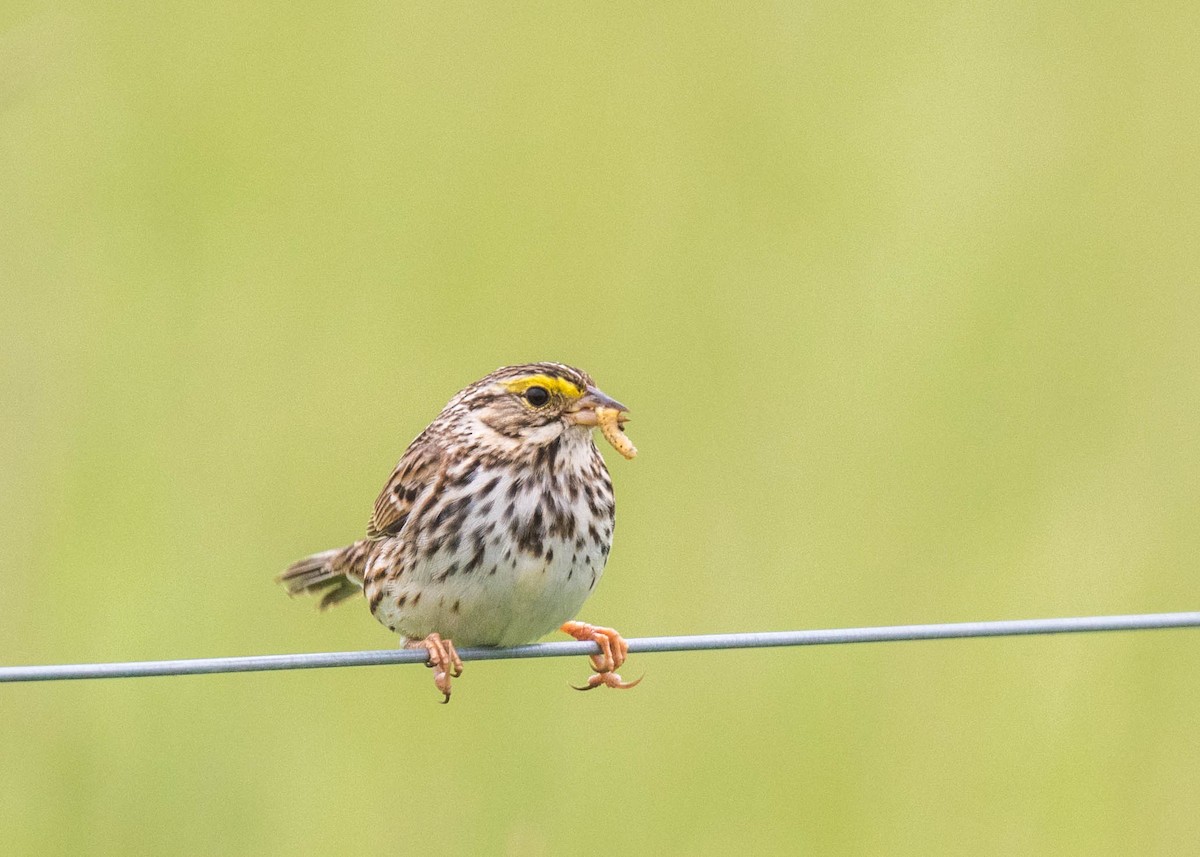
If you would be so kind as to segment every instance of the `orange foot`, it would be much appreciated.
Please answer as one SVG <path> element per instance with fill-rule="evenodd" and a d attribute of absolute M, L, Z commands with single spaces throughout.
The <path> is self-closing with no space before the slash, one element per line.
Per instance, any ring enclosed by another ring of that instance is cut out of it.
<path fill-rule="evenodd" d="M 590 690 L 602 685 L 613 688 L 626 689 L 634 687 L 641 682 L 642 678 L 629 682 L 623 681 L 620 675 L 615 672 L 625 661 L 628 651 L 628 644 L 615 629 L 596 626 L 581 622 L 572 621 L 562 624 L 560 630 L 578 640 L 594 642 L 600 647 L 600 654 L 588 655 L 596 671 L 583 687 L 571 686 L 578 690 Z"/>
<path fill-rule="evenodd" d="M 434 679 L 437 689 L 444 694 L 443 704 L 449 703 L 451 694 L 451 678 L 457 678 L 462 674 L 463 664 L 451 641 L 443 638 L 435 631 L 422 640 L 410 641 L 406 643 L 406 648 L 425 648 L 428 654 L 427 666 L 435 670 Z"/>

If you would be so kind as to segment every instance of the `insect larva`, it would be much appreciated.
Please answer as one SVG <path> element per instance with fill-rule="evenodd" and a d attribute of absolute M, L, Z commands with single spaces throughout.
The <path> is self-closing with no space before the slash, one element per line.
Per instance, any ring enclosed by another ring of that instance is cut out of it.
<path fill-rule="evenodd" d="M 620 412 L 614 408 L 602 408 L 596 408 L 597 424 L 606 440 L 612 445 L 615 450 L 627 459 L 633 459 L 637 453 L 637 449 L 630 441 L 621 428 L 618 419 Z"/>

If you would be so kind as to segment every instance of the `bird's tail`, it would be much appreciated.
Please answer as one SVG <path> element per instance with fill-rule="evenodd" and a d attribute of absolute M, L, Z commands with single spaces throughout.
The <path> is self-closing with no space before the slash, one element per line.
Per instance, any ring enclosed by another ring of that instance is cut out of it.
<path fill-rule="evenodd" d="M 299 560 L 278 576 L 277 580 L 284 585 L 289 595 L 294 595 L 302 592 L 314 595 L 320 594 L 319 608 L 323 610 L 361 592 L 366 565 L 372 542 L 364 539 L 345 547 L 323 551 Z"/>

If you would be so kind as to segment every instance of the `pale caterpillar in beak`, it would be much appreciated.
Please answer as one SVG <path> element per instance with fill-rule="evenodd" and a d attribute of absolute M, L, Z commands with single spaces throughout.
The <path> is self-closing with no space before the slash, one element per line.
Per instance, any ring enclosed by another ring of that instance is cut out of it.
<path fill-rule="evenodd" d="M 622 412 L 614 408 L 601 407 L 595 409 L 597 424 L 606 440 L 610 443 L 617 452 L 627 459 L 633 459 L 637 453 L 637 449 L 623 432 L 620 426 L 619 416 Z"/>

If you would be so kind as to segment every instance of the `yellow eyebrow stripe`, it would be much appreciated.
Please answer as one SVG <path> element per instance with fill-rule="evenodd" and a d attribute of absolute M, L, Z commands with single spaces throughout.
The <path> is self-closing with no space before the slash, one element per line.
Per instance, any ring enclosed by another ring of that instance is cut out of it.
<path fill-rule="evenodd" d="M 570 398 L 578 398 L 583 395 L 583 391 L 571 381 L 565 379 L 542 374 L 536 374 L 503 382 L 503 386 L 510 392 L 517 394 L 522 394 L 531 387 L 536 386 L 543 387 L 553 394 L 558 394 Z"/>

